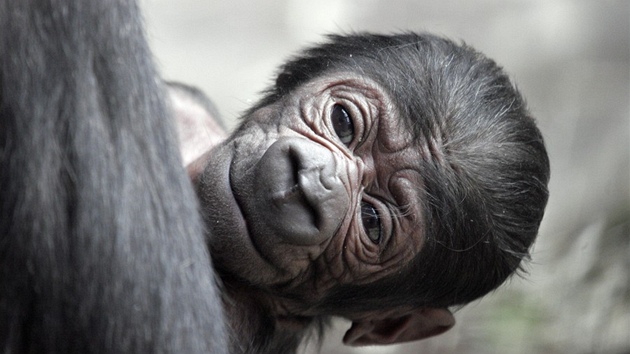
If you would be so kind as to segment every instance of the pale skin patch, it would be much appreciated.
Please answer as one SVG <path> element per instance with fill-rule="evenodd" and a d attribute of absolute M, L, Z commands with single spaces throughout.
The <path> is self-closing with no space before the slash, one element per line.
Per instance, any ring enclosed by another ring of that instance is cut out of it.
<path fill-rule="evenodd" d="M 178 90 L 169 89 L 168 91 L 172 109 L 174 113 L 180 146 L 180 151 L 185 167 L 211 149 L 227 138 L 227 134 L 212 114 L 190 97 Z"/>

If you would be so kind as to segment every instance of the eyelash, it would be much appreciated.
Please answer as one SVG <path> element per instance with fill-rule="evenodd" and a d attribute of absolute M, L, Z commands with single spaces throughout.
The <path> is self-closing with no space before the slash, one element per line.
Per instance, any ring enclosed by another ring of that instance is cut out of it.
<path fill-rule="evenodd" d="M 369 240 L 376 245 L 380 244 L 383 238 L 383 232 L 382 217 L 377 207 L 372 203 L 362 200 L 361 203 L 361 218 L 362 226 Z M 376 225 L 368 225 L 368 223 L 371 223 L 376 221 Z"/>

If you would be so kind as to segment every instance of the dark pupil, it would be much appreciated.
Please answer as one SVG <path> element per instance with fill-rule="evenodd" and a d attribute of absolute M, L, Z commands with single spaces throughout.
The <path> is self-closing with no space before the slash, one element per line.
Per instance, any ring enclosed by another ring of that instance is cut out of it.
<path fill-rule="evenodd" d="M 362 222 L 365 230 L 370 240 L 376 244 L 380 243 L 381 237 L 381 226 L 377 210 L 370 204 L 366 202 L 362 202 L 361 207 L 361 212 Z"/>
<path fill-rule="evenodd" d="M 354 128 L 352 120 L 350 116 L 343 106 L 336 104 L 332 110 L 331 117 L 331 121 L 334 129 L 341 142 L 347 145 L 353 140 L 354 132 Z"/>

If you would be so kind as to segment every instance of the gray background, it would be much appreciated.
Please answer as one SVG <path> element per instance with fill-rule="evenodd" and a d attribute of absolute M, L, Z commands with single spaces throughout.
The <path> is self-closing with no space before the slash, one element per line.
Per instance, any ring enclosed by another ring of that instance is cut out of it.
<path fill-rule="evenodd" d="M 526 280 L 516 278 L 497 292 L 456 312 L 458 325 L 445 335 L 422 342 L 390 347 L 354 349 L 343 347 L 340 339 L 348 323 L 338 320 L 323 344 L 322 353 L 587 353 L 630 353 L 630 176 L 629 117 L 630 3 L 626 1 L 516 0 L 449 1 L 373 0 L 262 1 L 142 0 L 149 38 L 162 74 L 167 78 L 197 85 L 212 97 L 231 127 L 241 112 L 259 97 L 258 93 L 269 83 L 278 64 L 307 44 L 321 40 L 323 33 L 367 30 L 383 32 L 402 30 L 430 31 L 467 42 L 496 60 L 511 74 L 525 96 L 545 136 L 552 164 L 551 197 Z M 308 354 L 317 348 L 310 346 L 304 349 Z"/>

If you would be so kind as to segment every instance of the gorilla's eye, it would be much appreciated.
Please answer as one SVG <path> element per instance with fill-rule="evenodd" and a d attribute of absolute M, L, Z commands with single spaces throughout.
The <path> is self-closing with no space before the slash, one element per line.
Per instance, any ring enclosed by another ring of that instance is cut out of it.
<path fill-rule="evenodd" d="M 354 127 L 352 119 L 350 115 L 342 105 L 336 104 L 332 107 L 331 118 L 331 122 L 333 126 L 335 132 L 339 138 L 341 142 L 347 145 L 351 143 L 353 139 L 354 135 Z"/>
<path fill-rule="evenodd" d="M 361 216 L 364 229 L 369 238 L 373 243 L 378 244 L 380 243 L 382 235 L 382 230 L 378 212 L 372 204 L 363 201 L 361 205 Z"/>

